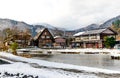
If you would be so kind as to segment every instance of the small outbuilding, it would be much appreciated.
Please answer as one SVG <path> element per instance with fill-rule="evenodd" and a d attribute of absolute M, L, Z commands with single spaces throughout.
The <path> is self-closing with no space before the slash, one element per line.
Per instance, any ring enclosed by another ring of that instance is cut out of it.
<path fill-rule="evenodd" d="M 54 36 L 55 41 L 54 46 L 56 48 L 65 48 L 66 46 L 66 39 L 60 36 L 56 36 L 55 38 Z"/>

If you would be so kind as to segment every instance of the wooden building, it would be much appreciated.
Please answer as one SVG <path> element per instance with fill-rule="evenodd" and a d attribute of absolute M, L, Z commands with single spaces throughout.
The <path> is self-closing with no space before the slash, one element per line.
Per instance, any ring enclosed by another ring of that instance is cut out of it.
<path fill-rule="evenodd" d="M 19 33 L 15 35 L 14 35 L 12 40 L 18 43 L 19 47 L 28 47 L 30 42 L 31 36 L 31 34 L 25 32 L 21 32 Z"/>
<path fill-rule="evenodd" d="M 66 39 L 60 36 L 56 36 L 55 38 L 54 36 L 55 41 L 54 46 L 54 48 L 65 48 L 66 46 Z"/>
<path fill-rule="evenodd" d="M 87 48 L 103 48 L 104 46 L 104 38 L 108 36 L 108 37 L 112 37 L 111 36 L 115 38 L 116 38 L 117 32 L 114 31 L 110 28 L 107 28 L 103 29 L 99 29 L 88 31 L 81 32 L 74 34 L 74 38 L 72 42 L 72 47 L 76 47 Z"/>
<path fill-rule="evenodd" d="M 42 28 L 44 29 L 41 29 L 39 33 L 34 37 L 34 45 L 40 47 L 41 48 L 48 47 L 52 47 L 54 42 L 54 38 L 52 34 L 47 28 Z"/>

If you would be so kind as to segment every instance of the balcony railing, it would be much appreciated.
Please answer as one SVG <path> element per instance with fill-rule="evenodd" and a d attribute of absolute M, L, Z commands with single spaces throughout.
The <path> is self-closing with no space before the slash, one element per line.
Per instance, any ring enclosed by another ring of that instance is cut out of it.
<path fill-rule="evenodd" d="M 101 39 L 97 36 L 88 36 L 90 37 L 85 37 L 75 38 L 75 41 L 86 41 L 95 40 L 99 40 Z"/>

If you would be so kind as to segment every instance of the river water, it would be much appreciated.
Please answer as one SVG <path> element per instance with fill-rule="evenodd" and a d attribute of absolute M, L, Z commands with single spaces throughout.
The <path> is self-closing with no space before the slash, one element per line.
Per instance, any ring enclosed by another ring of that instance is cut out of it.
<path fill-rule="evenodd" d="M 0 60 L 0 65 L 3 64 L 10 64 L 10 63 L 1 59 Z"/>
<path fill-rule="evenodd" d="M 120 60 L 112 60 L 110 56 L 111 55 L 105 54 L 101 55 L 103 54 L 55 54 L 53 55 L 43 55 L 35 57 L 32 58 L 36 59 L 47 60 L 48 61 L 57 62 L 70 64 L 82 66 L 95 67 L 99 68 L 103 68 L 113 70 L 119 70 L 120 72 Z"/>

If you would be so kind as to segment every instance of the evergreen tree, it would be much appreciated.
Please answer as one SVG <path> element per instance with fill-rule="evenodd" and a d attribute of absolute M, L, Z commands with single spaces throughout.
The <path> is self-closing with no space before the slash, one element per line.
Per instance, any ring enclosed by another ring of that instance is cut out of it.
<path fill-rule="evenodd" d="M 113 37 L 105 37 L 105 47 L 108 48 L 113 48 L 115 44 L 115 38 Z"/>

